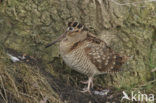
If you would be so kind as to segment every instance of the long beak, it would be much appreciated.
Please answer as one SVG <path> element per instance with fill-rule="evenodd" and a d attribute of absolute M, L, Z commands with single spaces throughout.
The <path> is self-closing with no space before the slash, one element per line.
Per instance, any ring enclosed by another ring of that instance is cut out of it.
<path fill-rule="evenodd" d="M 51 43 L 45 46 L 45 48 L 47 48 L 62 40 L 66 35 L 67 31 L 66 31 L 54 41 Z"/>

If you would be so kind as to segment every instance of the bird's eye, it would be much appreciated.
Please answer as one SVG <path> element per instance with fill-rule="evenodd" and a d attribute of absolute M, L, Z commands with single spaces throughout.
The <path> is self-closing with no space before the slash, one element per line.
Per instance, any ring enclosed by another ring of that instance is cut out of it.
<path fill-rule="evenodd" d="M 75 29 L 72 27 L 68 27 L 69 32 L 70 31 L 73 31 Z"/>
<path fill-rule="evenodd" d="M 76 27 L 76 26 L 78 23 L 79 22 L 74 22 L 72 26 L 75 27 Z"/>

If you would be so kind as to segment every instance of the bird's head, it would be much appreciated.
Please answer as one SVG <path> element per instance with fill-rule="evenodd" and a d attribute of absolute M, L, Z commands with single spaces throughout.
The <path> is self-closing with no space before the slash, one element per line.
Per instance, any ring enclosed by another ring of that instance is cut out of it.
<path fill-rule="evenodd" d="M 69 21 L 68 26 L 65 32 L 59 37 L 54 41 L 46 46 L 46 48 L 49 47 L 62 40 L 66 37 L 68 37 L 73 40 L 77 40 L 75 41 L 83 39 L 85 37 L 86 31 L 82 30 L 84 29 L 84 25 L 81 24 L 77 22 L 70 22 Z"/>

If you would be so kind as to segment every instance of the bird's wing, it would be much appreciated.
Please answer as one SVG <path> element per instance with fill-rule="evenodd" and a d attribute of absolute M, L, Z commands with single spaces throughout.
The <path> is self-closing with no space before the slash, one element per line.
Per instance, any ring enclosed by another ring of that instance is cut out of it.
<path fill-rule="evenodd" d="M 126 59 L 123 55 L 123 58 L 120 54 L 114 53 L 114 52 L 111 48 L 107 46 L 105 42 L 95 37 L 91 36 L 90 36 L 88 40 L 89 41 L 89 45 L 85 48 L 85 52 L 86 54 L 89 58 L 92 63 L 96 66 L 99 71 L 104 72 L 113 72 L 120 71 L 122 65 L 125 61 Z"/>

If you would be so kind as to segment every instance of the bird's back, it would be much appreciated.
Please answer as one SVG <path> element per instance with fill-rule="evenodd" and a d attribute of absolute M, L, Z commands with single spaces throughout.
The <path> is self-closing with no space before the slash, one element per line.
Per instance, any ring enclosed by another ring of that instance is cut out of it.
<path fill-rule="evenodd" d="M 101 73 L 108 73 L 121 71 L 121 67 L 125 62 L 127 59 L 127 57 L 114 52 L 105 42 L 93 36 L 89 35 L 88 39 L 91 43 L 91 45 L 85 48 L 86 55 L 87 55 L 91 63 L 95 65 L 96 69 Z"/>

